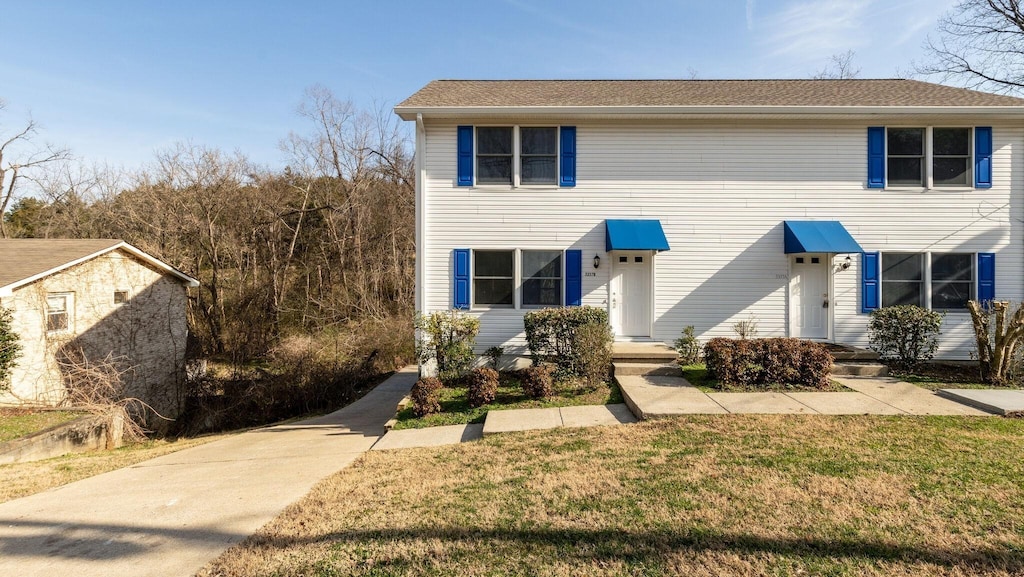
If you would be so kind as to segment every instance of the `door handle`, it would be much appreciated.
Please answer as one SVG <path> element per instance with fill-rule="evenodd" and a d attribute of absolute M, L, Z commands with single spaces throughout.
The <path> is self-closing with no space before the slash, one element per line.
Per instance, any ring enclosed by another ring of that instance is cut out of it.
<path fill-rule="evenodd" d="M 823 301 L 822 308 L 828 308 L 829 306 L 829 301 L 828 294 L 826 293 L 824 294 L 823 295 Z"/>

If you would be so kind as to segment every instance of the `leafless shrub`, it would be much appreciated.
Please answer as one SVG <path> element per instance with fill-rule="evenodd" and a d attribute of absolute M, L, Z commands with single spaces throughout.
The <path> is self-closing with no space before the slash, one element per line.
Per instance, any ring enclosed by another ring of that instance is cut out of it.
<path fill-rule="evenodd" d="M 66 388 L 66 396 L 63 404 L 107 420 L 108 426 L 108 447 L 113 443 L 110 437 L 115 429 L 122 428 L 122 436 L 127 441 L 140 441 L 144 439 L 149 431 L 146 427 L 147 416 L 151 414 L 157 418 L 169 421 L 149 405 L 136 397 L 127 396 L 125 383 L 130 380 L 130 373 L 135 370 L 110 354 L 99 360 L 89 359 L 79 348 L 65 347 L 57 357 Z"/>

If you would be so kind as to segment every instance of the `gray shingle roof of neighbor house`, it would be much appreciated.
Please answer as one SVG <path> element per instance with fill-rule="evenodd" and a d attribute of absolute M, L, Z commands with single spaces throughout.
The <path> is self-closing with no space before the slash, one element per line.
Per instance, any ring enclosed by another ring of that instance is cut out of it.
<path fill-rule="evenodd" d="M 64 269 L 112 251 L 122 249 L 179 279 L 190 286 L 198 286 L 198 281 L 158 259 L 121 240 L 115 239 L 0 239 L 0 297 L 19 287 Z"/>
<path fill-rule="evenodd" d="M 931 108 L 996 108 L 1019 107 L 1024 113 L 1024 99 L 906 79 L 851 79 L 847 80 L 434 80 L 395 107 L 397 113 L 410 120 L 416 113 L 441 109 L 536 108 L 648 107 L 671 108 L 729 107 L 746 108 L 776 107 L 791 108 L 810 107 L 847 108 L 896 107 Z"/>

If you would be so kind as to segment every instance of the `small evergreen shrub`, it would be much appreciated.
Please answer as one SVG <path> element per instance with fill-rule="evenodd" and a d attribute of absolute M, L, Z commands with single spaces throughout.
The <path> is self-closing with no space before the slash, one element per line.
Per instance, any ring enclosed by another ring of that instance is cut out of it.
<path fill-rule="evenodd" d="M 704 357 L 708 373 L 724 385 L 750 387 L 754 388 L 771 384 L 795 384 L 822 389 L 830 385 L 830 376 L 833 357 L 823 345 L 809 341 L 793 338 L 739 339 L 716 338 L 708 341 L 704 348 Z"/>
<path fill-rule="evenodd" d="M 445 382 L 457 379 L 469 369 L 475 358 L 473 348 L 479 328 L 479 319 L 462 313 L 456 310 L 434 312 L 427 315 L 420 315 L 416 317 L 415 325 L 419 332 L 417 343 L 417 356 L 421 362 L 436 360 L 438 377 Z"/>
<path fill-rule="evenodd" d="M 538 399 L 546 398 L 551 396 L 553 392 L 553 380 L 550 367 L 543 365 L 529 367 L 520 371 L 520 378 L 522 387 L 525 394 L 531 398 Z"/>
<path fill-rule="evenodd" d="M 498 346 L 493 346 L 486 350 L 484 354 L 488 359 L 491 368 L 496 371 L 499 370 L 501 360 L 504 354 L 504 347 Z"/>
<path fill-rule="evenodd" d="M 899 305 L 877 309 L 871 313 L 868 326 L 869 338 L 869 348 L 879 353 L 882 358 L 890 360 L 899 370 L 913 370 L 923 361 L 932 359 L 938 347 L 938 339 L 944 315 L 915 305 Z"/>
<path fill-rule="evenodd" d="M 425 377 L 417 381 L 412 388 L 410 396 L 413 402 L 413 410 L 416 415 L 420 417 L 440 412 L 441 408 L 440 403 L 440 391 L 443 387 L 442 383 L 438 378 L 430 377 Z"/>
<path fill-rule="evenodd" d="M 493 402 L 496 396 L 499 383 L 499 375 L 497 371 L 489 368 L 478 368 L 469 373 L 467 380 L 467 398 L 471 407 L 478 407 Z"/>
<path fill-rule="evenodd" d="M 534 365 L 539 365 L 542 361 L 556 364 L 560 371 L 573 376 L 583 376 L 588 370 L 584 366 L 588 361 L 583 358 L 585 351 L 579 337 L 581 327 L 592 325 L 602 327 L 609 327 L 607 311 L 594 306 L 547 308 L 528 312 L 524 317 L 524 325 L 527 341 Z M 607 328 L 609 337 L 605 345 L 600 344 L 604 339 L 594 333 L 590 334 L 591 340 L 596 342 L 602 349 L 607 348 L 609 356 L 611 348 L 610 328 Z M 604 355 L 603 349 L 597 356 Z"/>
<path fill-rule="evenodd" d="M 675 340 L 674 347 L 680 356 L 680 363 L 684 365 L 692 365 L 700 362 L 701 354 L 701 347 L 700 342 L 695 335 L 695 329 L 693 325 L 689 325 L 684 328 L 680 337 Z"/>
<path fill-rule="evenodd" d="M 7 309 L 0 307 L 0 391 L 6 390 L 10 385 L 9 375 L 21 354 L 22 347 L 20 343 L 19 337 L 13 330 L 12 326 L 13 320 L 12 313 Z"/>

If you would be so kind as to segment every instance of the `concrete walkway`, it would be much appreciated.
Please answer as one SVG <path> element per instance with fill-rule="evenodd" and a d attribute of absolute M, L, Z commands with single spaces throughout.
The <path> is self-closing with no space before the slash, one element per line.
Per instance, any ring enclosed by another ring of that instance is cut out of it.
<path fill-rule="evenodd" d="M 301 498 L 321 479 L 349 465 L 385 433 L 384 425 L 418 377 L 414 366 L 397 373 L 356 402 L 332 414 L 300 422 L 257 430 L 178 452 L 0 505 L 0 575 L 35 576 L 190 576 L 231 545 L 253 533 L 292 503 Z"/>
<path fill-rule="evenodd" d="M 983 416 L 989 413 L 943 398 L 930 391 L 892 378 L 833 377 L 853 392 L 720 392 L 705 393 L 693 386 L 682 377 L 626 375 L 616 377 L 627 404 L 640 420 L 676 415 L 740 413 L 762 414 L 899 415 L 970 415 Z"/>

